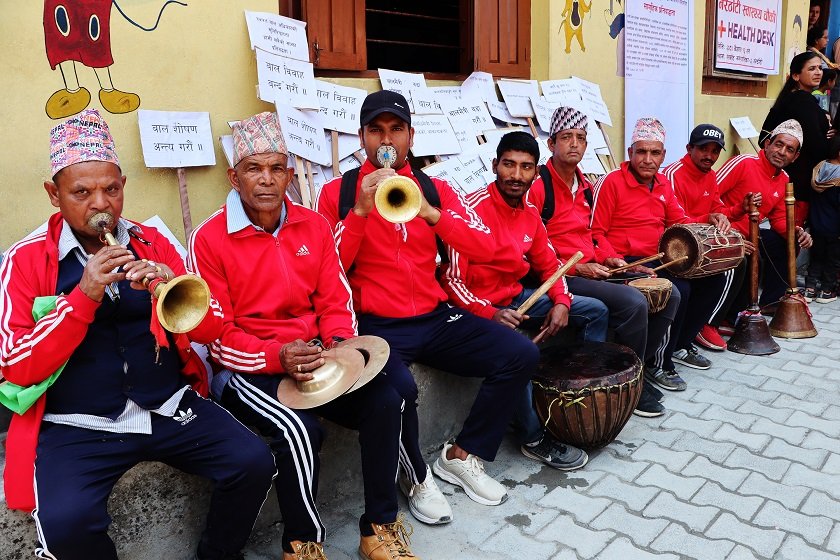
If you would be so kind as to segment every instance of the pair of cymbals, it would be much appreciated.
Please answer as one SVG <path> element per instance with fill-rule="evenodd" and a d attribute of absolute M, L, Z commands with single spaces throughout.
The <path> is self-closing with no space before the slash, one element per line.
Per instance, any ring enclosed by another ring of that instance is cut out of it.
<path fill-rule="evenodd" d="M 277 389 L 277 397 L 280 402 L 292 409 L 309 409 L 323 405 L 349 392 L 355 391 L 373 379 L 383 368 L 390 354 L 390 348 L 384 339 L 374 336 L 359 336 L 339 342 L 335 347 L 322 353 L 326 363 L 312 372 L 313 379 L 306 381 L 297 381 L 288 375 L 284 377 Z"/>

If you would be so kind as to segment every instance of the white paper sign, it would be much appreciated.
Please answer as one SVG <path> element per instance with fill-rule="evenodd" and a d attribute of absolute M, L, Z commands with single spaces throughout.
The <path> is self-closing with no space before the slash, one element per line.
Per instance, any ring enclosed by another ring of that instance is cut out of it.
<path fill-rule="evenodd" d="M 549 101 L 544 97 L 537 99 L 530 99 L 531 103 L 540 129 L 547 133 L 550 132 L 551 119 L 555 110 L 559 106 Z"/>
<path fill-rule="evenodd" d="M 584 173 L 590 174 L 602 175 L 606 173 L 606 172 L 600 160 L 593 150 L 587 150 L 579 164 L 579 166 Z"/>
<path fill-rule="evenodd" d="M 475 71 L 470 74 L 461 86 L 462 91 L 465 95 L 469 94 L 473 94 L 478 96 L 486 102 L 493 102 L 498 100 L 492 74 L 485 72 Z"/>
<path fill-rule="evenodd" d="M 152 168 L 171 168 L 215 165 L 215 153 L 208 112 L 179 112 L 144 110 L 140 109 L 138 113 L 139 128 L 144 159 L 146 166 Z"/>
<path fill-rule="evenodd" d="M 310 113 L 279 103 L 275 103 L 277 112 L 287 145 L 290 152 L 314 163 L 325 165 L 331 165 L 331 154 L 326 143 L 324 130 L 320 123 L 317 113 Z"/>
<path fill-rule="evenodd" d="M 429 177 L 433 177 L 444 181 L 454 188 L 464 191 L 457 178 L 460 174 L 461 164 L 458 158 L 450 158 L 445 161 L 435 163 L 423 168 L 423 170 Z"/>
<path fill-rule="evenodd" d="M 305 22 L 270 13 L 246 11 L 245 15 L 252 49 L 256 48 L 282 56 L 298 60 L 309 61 L 309 53 Z"/>
<path fill-rule="evenodd" d="M 187 252 L 184 246 L 160 217 L 159 215 L 155 215 L 142 222 L 143 225 L 153 227 L 168 240 L 172 243 L 183 262 L 186 262 Z"/>
<path fill-rule="evenodd" d="M 259 97 L 262 101 L 283 103 L 297 108 L 318 109 L 317 83 L 314 78 L 313 64 L 278 56 L 258 49 L 256 53 L 259 87 Z"/>
<path fill-rule="evenodd" d="M 461 163 L 463 174 L 459 180 L 463 190 L 468 194 L 480 189 L 488 184 L 484 179 L 484 173 L 486 170 L 482 161 L 479 155 L 476 153 L 468 155 L 462 155 L 459 159 Z"/>
<path fill-rule="evenodd" d="M 495 156 L 495 151 L 502 137 L 509 132 L 520 131 L 526 131 L 522 127 L 516 126 L 496 129 L 484 131 L 484 136 L 486 141 L 486 145 L 490 145 L 492 148 L 494 158 Z M 488 170 L 491 166 L 487 166 Z"/>
<path fill-rule="evenodd" d="M 533 117 L 534 114 L 530 99 L 539 97 L 539 89 L 536 81 L 532 80 L 527 81 L 515 80 L 499 80 L 497 83 L 508 110 L 511 115 L 517 117 Z"/>
<path fill-rule="evenodd" d="M 757 137 L 760 135 L 747 115 L 743 117 L 730 118 L 730 123 L 739 135 L 740 137 L 745 139 Z"/>
<path fill-rule="evenodd" d="M 599 122 L 612 126 L 608 108 L 602 97 L 599 85 L 577 77 L 572 77 L 572 80 L 576 81 L 583 101 L 585 105 L 584 112 L 592 118 Z"/>
<path fill-rule="evenodd" d="M 350 156 L 339 161 L 339 170 L 342 175 L 348 171 L 359 167 L 363 164 L 354 156 Z"/>
<path fill-rule="evenodd" d="M 340 160 L 350 156 L 360 149 L 360 142 L 357 134 L 350 134 L 338 133 L 338 156 Z M 330 155 L 332 154 L 332 134 L 328 132 L 325 136 L 327 145 Z"/>
<path fill-rule="evenodd" d="M 570 78 L 566 79 L 545 81 L 540 82 L 543 94 L 547 101 L 554 103 L 558 106 L 562 105 L 572 107 L 582 111 L 583 110 L 582 99 L 578 82 Z"/>
<path fill-rule="evenodd" d="M 432 91 L 435 97 L 439 103 L 446 100 L 453 100 L 460 99 L 463 95 L 461 86 L 458 85 L 454 86 L 441 86 L 429 87 L 428 89 Z"/>
<path fill-rule="evenodd" d="M 382 89 L 387 90 L 395 91 L 403 95 L 409 103 L 411 112 L 414 112 L 411 95 L 412 90 L 418 90 L 426 88 L 425 78 L 423 74 L 410 73 L 379 68 L 378 71 Z"/>
<path fill-rule="evenodd" d="M 413 107 L 413 112 L 416 114 L 442 114 L 442 109 L 434 92 L 429 88 L 424 87 L 416 90 L 411 90 L 410 95 L 410 101 Z"/>
<path fill-rule="evenodd" d="M 515 117 L 510 114 L 505 103 L 500 101 L 489 101 L 487 104 L 488 109 L 492 117 L 504 123 L 523 125 L 527 125 L 527 121 L 523 118 Z"/>
<path fill-rule="evenodd" d="M 479 144 L 476 137 L 482 134 L 484 130 L 495 128 L 495 125 L 484 101 L 474 96 L 468 96 L 459 100 L 451 99 L 442 101 L 444 113 L 449 119 L 463 149 Z"/>
<path fill-rule="evenodd" d="M 227 160 L 229 167 L 233 167 L 233 135 L 224 135 L 218 138 L 223 152 Z"/>
<path fill-rule="evenodd" d="M 752 0 L 745 2 L 724 0 L 716 3 L 715 50 L 715 68 L 728 69 L 765 74 L 778 74 L 780 65 L 782 9 L 782 0 Z"/>
<path fill-rule="evenodd" d="M 419 115 L 412 119 L 412 125 L 415 131 L 414 138 L 414 144 L 411 150 L 414 156 L 418 157 L 448 154 L 457 154 L 461 152 L 461 148 L 451 124 L 445 115 Z"/>
<path fill-rule="evenodd" d="M 359 116 L 362 103 L 367 95 L 367 90 L 339 85 L 316 79 L 318 101 L 324 127 L 328 129 L 355 135 L 360 127 L 360 120 Z"/>

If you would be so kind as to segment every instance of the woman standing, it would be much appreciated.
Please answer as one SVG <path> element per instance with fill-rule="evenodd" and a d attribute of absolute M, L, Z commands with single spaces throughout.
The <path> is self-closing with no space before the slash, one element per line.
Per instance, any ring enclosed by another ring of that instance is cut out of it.
<path fill-rule="evenodd" d="M 803 128 L 803 141 L 798 158 L 785 169 L 793 183 L 796 200 L 796 224 L 801 226 L 807 215 L 807 205 L 811 197 L 810 179 L 814 165 L 827 158 L 828 141 L 835 133 L 827 113 L 820 108 L 817 100 L 811 93 L 819 86 L 822 76 L 821 58 L 813 51 L 809 50 L 794 57 L 790 65 L 790 74 L 762 126 L 762 134 L 759 140 L 762 144 L 771 130 L 785 120 L 796 119 Z"/>

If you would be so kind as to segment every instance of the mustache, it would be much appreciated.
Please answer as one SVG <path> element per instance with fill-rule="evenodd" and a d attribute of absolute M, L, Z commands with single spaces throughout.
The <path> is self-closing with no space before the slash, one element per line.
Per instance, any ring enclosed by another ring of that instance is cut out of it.
<path fill-rule="evenodd" d="M 510 180 L 506 180 L 502 183 L 507 186 L 521 186 L 523 187 L 528 186 L 528 183 L 522 181 Z"/>

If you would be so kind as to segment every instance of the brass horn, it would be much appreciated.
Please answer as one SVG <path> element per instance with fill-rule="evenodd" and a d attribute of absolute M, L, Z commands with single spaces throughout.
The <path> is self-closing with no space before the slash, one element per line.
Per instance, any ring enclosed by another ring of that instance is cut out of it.
<path fill-rule="evenodd" d="M 374 199 L 374 203 L 380 215 L 386 220 L 393 223 L 406 223 L 415 218 L 419 212 L 422 202 L 422 194 L 416 183 L 409 178 L 397 175 L 384 180 L 377 188 Z M 397 155 L 396 149 L 392 146 L 382 144 L 377 151 L 377 159 L 384 168 L 390 168 Z"/>
<path fill-rule="evenodd" d="M 176 277 L 170 281 L 157 283 L 151 292 L 157 300 L 156 309 L 159 322 L 168 331 L 172 333 L 186 333 L 197 327 L 207 314 L 210 304 L 210 292 L 209 287 L 203 279 L 194 275 L 187 274 Z M 103 212 L 96 214 L 89 219 L 88 224 L 101 233 L 106 244 L 111 245 L 118 244 L 111 231 L 114 225 L 114 217 L 109 213 Z M 142 283 L 146 287 L 150 282 L 144 278 Z"/>

